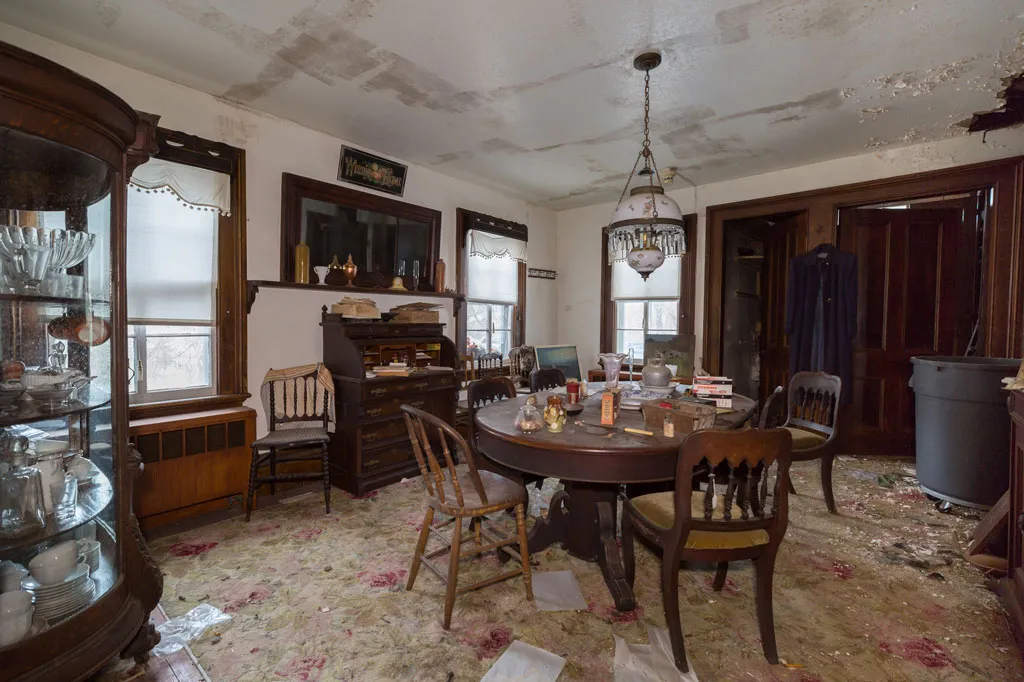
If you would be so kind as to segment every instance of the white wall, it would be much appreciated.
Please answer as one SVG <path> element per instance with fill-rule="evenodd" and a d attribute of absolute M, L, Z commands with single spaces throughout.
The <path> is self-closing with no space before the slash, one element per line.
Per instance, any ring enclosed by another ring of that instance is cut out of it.
<path fill-rule="evenodd" d="M 0 23 L 0 39 L 57 62 L 109 88 L 138 110 L 159 114 L 163 126 L 244 148 L 246 152 L 248 279 L 279 280 L 281 173 L 287 172 L 335 183 L 341 144 L 360 145 L 357 140 L 349 142 L 277 118 L 242 108 L 201 92 L 117 64 Z M 442 211 L 441 255 L 447 263 L 446 286 L 455 288 L 455 214 L 458 206 L 529 225 L 528 263 L 530 267 L 556 269 L 555 213 L 482 187 L 446 176 L 425 167 L 410 166 L 403 200 Z M 318 361 L 322 356 L 321 330 L 318 326 L 321 306 L 339 300 L 339 294 L 265 289 L 261 291 L 249 319 L 248 382 L 255 395 L 267 369 Z M 526 341 L 538 344 L 555 343 L 556 282 L 530 278 L 527 288 Z M 378 302 L 382 310 L 413 300 L 383 295 Z M 448 301 L 441 319 L 449 324 L 448 335 L 455 335 Z"/>
<path fill-rule="evenodd" d="M 715 205 L 780 195 L 939 169 L 1024 154 L 1024 134 L 1017 129 L 988 134 L 987 144 L 982 144 L 980 135 L 956 138 L 843 158 L 724 182 L 669 191 L 685 214 L 697 212 L 699 216 L 696 244 L 697 254 L 695 329 L 698 365 L 703 348 L 706 207 Z M 601 231 L 611 215 L 614 204 L 609 203 L 558 212 L 557 216 L 559 285 L 557 343 L 577 344 L 582 368 L 596 367 L 600 338 Z"/>

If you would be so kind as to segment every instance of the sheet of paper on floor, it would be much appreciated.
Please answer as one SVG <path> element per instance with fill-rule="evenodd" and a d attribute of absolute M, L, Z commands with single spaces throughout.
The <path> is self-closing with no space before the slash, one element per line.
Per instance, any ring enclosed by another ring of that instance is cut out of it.
<path fill-rule="evenodd" d="M 542 611 L 559 611 L 586 610 L 588 605 L 582 594 L 573 571 L 540 571 L 533 573 L 532 583 L 536 607 Z"/>
<path fill-rule="evenodd" d="M 614 682 L 699 682 L 692 665 L 691 661 L 687 659 L 689 672 L 684 674 L 677 669 L 674 663 L 669 636 L 667 629 L 648 626 L 648 637 L 650 644 L 630 644 L 618 636 L 613 635 L 615 643 L 614 668 Z"/>
<path fill-rule="evenodd" d="M 516 640 L 511 644 L 482 678 L 480 682 L 555 682 L 565 665 L 565 659 L 547 651 Z"/>

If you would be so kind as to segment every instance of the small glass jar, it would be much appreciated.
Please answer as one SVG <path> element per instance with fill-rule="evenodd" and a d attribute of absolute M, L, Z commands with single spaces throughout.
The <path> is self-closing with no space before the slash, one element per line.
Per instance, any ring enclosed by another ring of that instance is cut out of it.
<path fill-rule="evenodd" d="M 46 515 L 43 502 L 42 476 L 38 470 L 27 466 L 27 451 L 22 450 L 12 453 L 11 467 L 0 479 L 0 538 L 15 538 L 34 533 L 44 529 L 46 522 Z"/>
<path fill-rule="evenodd" d="M 544 422 L 539 411 L 533 403 L 528 403 L 521 406 L 514 423 L 515 427 L 524 432 L 535 432 L 544 428 Z"/>

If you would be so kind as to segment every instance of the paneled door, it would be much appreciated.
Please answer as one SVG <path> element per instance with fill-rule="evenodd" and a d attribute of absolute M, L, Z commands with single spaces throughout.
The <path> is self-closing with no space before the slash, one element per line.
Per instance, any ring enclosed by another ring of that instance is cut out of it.
<path fill-rule="evenodd" d="M 914 455 L 914 394 L 908 383 L 912 373 L 912 356 L 964 354 L 969 342 L 974 322 L 978 247 L 977 199 L 973 196 L 957 200 L 895 208 L 850 208 L 841 210 L 838 236 L 839 248 L 858 255 L 858 297 L 857 330 L 853 346 L 853 386 L 843 386 L 844 393 L 852 390 L 852 402 L 841 413 L 840 439 L 843 451 L 853 454 Z"/>
<path fill-rule="evenodd" d="M 760 336 L 760 360 L 761 366 L 758 398 L 762 406 L 776 386 L 788 386 L 789 372 L 789 345 L 785 329 L 786 301 L 790 260 L 806 250 L 807 212 L 799 212 L 778 219 L 774 226 L 765 232 L 764 243 L 764 262 L 762 268 L 762 328 Z"/>

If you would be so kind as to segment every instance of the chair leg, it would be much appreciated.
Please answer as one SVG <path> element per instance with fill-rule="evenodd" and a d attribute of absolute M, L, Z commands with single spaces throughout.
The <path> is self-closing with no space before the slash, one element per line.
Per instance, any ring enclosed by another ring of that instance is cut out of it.
<path fill-rule="evenodd" d="M 448 574 L 446 589 L 445 606 L 443 624 L 445 630 L 449 630 L 457 588 L 457 582 L 461 549 L 462 519 L 458 518 L 452 525 L 453 527 Z"/>
<path fill-rule="evenodd" d="M 477 547 L 482 547 L 482 518 L 478 517 L 474 517 L 471 522 L 471 526 L 474 531 L 474 539 Z"/>
<path fill-rule="evenodd" d="M 772 664 L 778 664 L 778 657 L 775 634 L 773 611 L 773 601 L 772 590 L 775 558 L 777 549 L 773 547 L 755 559 L 756 607 L 759 629 L 764 656 Z"/>
<path fill-rule="evenodd" d="M 521 567 L 528 600 L 533 601 L 532 581 L 525 515 L 525 505 L 522 502 L 515 507 L 519 540 L 519 548 L 522 561 Z"/>
<path fill-rule="evenodd" d="M 255 483 L 258 467 L 258 450 L 253 446 L 250 467 L 250 475 L 245 504 L 245 520 L 249 523 L 252 507 L 252 500 L 255 490 Z"/>
<path fill-rule="evenodd" d="M 669 632 L 673 655 L 676 666 L 682 673 L 688 672 L 684 642 L 679 609 L 678 580 L 679 566 L 677 545 L 673 543 L 665 546 L 662 558 L 661 574 L 661 584 L 664 610 Z"/>
<path fill-rule="evenodd" d="M 624 570 L 626 579 L 632 588 L 635 583 L 635 562 L 634 529 L 628 512 L 624 512 L 621 516 L 621 538 L 623 557 Z"/>
<path fill-rule="evenodd" d="M 821 479 L 823 493 L 828 511 L 833 514 L 838 514 L 834 496 L 832 481 L 832 472 L 834 459 L 834 455 L 830 454 L 822 457 L 820 465 Z"/>
<path fill-rule="evenodd" d="M 407 591 L 411 591 L 418 573 L 429 536 L 429 530 L 433 521 L 434 511 L 433 507 L 428 507 L 425 514 L 422 527 L 419 536 L 414 552 L 413 562 L 410 568 L 406 588 Z"/>
<path fill-rule="evenodd" d="M 270 486 L 270 492 L 272 496 L 276 495 L 276 449 L 272 448 L 271 447 L 269 457 L 270 473 L 271 477 Z"/>
<path fill-rule="evenodd" d="M 788 490 L 789 494 L 793 495 L 797 495 L 798 494 L 795 488 L 791 478 L 788 481 Z"/>
<path fill-rule="evenodd" d="M 723 588 L 726 581 L 729 564 L 726 561 L 718 562 L 715 576 L 712 587 L 714 591 L 721 591 Z"/>
<path fill-rule="evenodd" d="M 330 515 L 331 507 L 331 487 L 328 454 L 328 449 L 326 444 L 322 446 L 322 468 L 324 479 L 324 485 L 325 505 L 326 513 Z"/>

